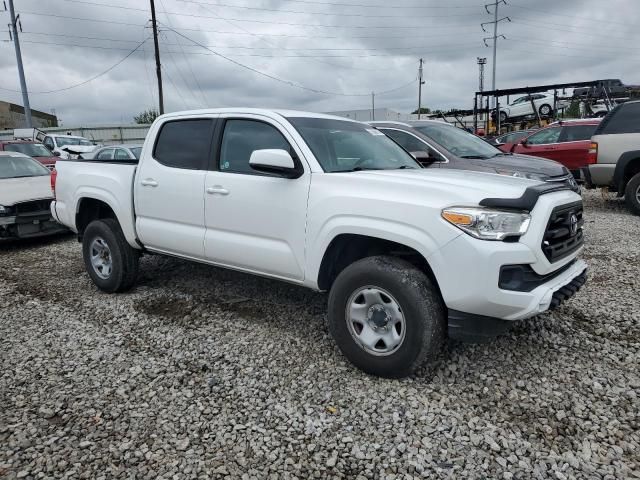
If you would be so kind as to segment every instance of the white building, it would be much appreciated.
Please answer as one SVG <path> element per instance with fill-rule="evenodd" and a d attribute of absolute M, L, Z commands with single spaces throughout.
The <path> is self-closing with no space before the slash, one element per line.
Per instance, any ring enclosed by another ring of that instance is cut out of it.
<path fill-rule="evenodd" d="M 349 118 L 353 120 L 365 122 L 374 120 L 379 121 L 387 120 L 390 121 L 400 121 L 407 120 L 412 116 L 409 114 L 402 113 L 386 108 L 376 108 L 374 113 L 372 109 L 350 110 L 344 111 L 324 112 L 327 114 Z"/>

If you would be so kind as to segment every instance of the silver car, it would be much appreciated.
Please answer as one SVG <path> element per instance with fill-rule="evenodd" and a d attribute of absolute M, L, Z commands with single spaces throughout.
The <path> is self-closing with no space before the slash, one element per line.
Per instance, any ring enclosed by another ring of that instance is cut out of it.
<path fill-rule="evenodd" d="M 89 159 L 99 161 L 114 161 L 133 162 L 137 163 L 139 159 L 142 148 L 142 144 L 122 144 L 120 145 L 111 145 L 102 147 L 94 151 L 89 155 L 82 155 L 82 159 Z"/>

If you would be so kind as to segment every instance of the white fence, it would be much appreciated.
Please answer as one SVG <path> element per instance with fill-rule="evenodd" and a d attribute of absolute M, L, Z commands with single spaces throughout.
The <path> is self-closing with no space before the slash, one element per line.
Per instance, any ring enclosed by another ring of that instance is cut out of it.
<path fill-rule="evenodd" d="M 80 127 L 63 127 L 41 128 L 41 130 L 47 133 L 78 135 L 100 144 L 143 143 L 150 126 L 151 125 L 110 125 L 108 126 Z M 4 130 L 0 132 L 0 140 L 9 140 L 13 139 L 13 130 Z"/>

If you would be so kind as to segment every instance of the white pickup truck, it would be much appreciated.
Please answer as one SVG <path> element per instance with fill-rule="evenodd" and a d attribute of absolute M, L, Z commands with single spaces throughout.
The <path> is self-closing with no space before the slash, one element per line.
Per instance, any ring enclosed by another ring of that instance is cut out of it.
<path fill-rule="evenodd" d="M 422 168 L 409 153 L 371 126 L 337 117 L 302 112 L 253 109 L 215 109 L 166 114 L 155 120 L 145 141 L 139 162 L 59 160 L 52 182 L 56 198 L 51 207 L 53 217 L 79 234 L 87 271 L 100 290 L 119 293 L 134 286 L 141 253 L 165 254 L 274 278 L 329 293 L 328 317 L 331 334 L 346 357 L 365 372 L 388 377 L 405 377 L 419 365 L 435 358 L 446 338 L 477 339 L 499 334 L 514 322 L 547 311 L 575 293 L 586 280 L 586 263 L 577 258 L 583 245 L 581 196 L 560 185 L 485 173 Z"/>

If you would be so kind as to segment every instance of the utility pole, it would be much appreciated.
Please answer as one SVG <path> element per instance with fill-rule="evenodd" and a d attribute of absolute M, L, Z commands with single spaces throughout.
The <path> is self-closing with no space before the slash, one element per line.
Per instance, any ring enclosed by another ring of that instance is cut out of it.
<path fill-rule="evenodd" d="M 152 19 L 152 25 L 154 41 L 156 69 L 158 85 L 159 107 L 159 114 L 164 114 L 164 104 L 163 97 L 162 80 L 160 58 L 158 40 L 157 22 L 156 17 L 154 0 L 150 0 Z"/>
<path fill-rule="evenodd" d="M 25 77 L 18 34 L 18 30 L 19 14 L 16 18 L 13 2 L 13 0 L 8 0 L 11 21 L 10 32 L 13 37 L 19 76 L 26 121 L 26 126 L 29 128 L 33 128 L 31 113 Z M 21 24 L 20 22 L 20 31 L 22 31 Z"/>
<path fill-rule="evenodd" d="M 422 86 L 425 82 L 423 80 L 423 60 L 421 57 L 419 67 L 418 81 L 419 80 L 418 102 L 418 120 L 420 120 L 421 116 L 421 110 L 422 90 Z"/>
<path fill-rule="evenodd" d="M 486 57 L 477 57 L 477 63 L 479 67 L 479 92 L 483 92 L 484 90 L 484 68 L 487 62 L 487 61 Z M 481 121 L 485 120 L 484 119 L 484 115 L 482 113 L 481 115 Z M 480 105 L 480 108 L 482 108 L 482 105 Z"/>
<path fill-rule="evenodd" d="M 375 121 L 375 94 L 373 91 L 371 95 L 372 101 L 372 121 Z"/>
<path fill-rule="evenodd" d="M 485 37 L 483 40 L 485 46 L 488 46 L 487 41 L 491 39 L 493 43 L 492 81 L 492 90 L 496 90 L 496 74 L 497 44 L 498 38 L 506 39 L 505 35 L 498 35 L 498 24 L 505 20 L 511 22 L 511 19 L 507 16 L 498 19 L 498 8 L 500 3 L 507 5 L 506 0 L 495 0 L 494 2 L 483 5 L 488 14 L 492 14 L 488 7 L 493 7 L 494 20 L 491 22 L 487 22 L 481 23 L 481 27 L 485 33 L 485 25 L 489 25 L 493 24 L 493 37 Z M 494 98 L 494 104 L 495 102 L 495 96 Z"/>

